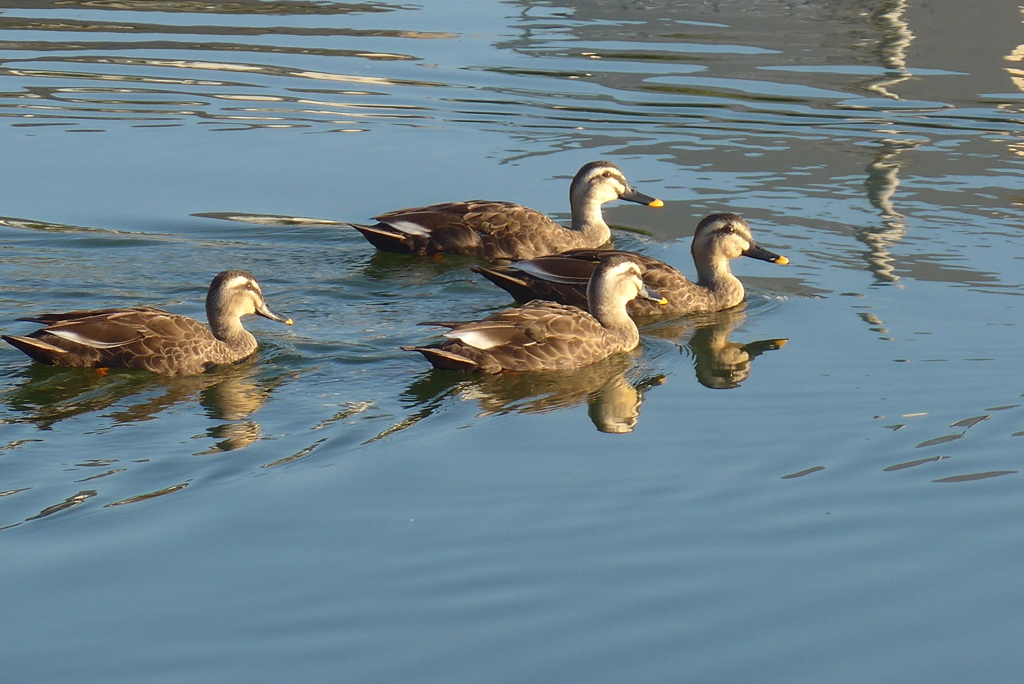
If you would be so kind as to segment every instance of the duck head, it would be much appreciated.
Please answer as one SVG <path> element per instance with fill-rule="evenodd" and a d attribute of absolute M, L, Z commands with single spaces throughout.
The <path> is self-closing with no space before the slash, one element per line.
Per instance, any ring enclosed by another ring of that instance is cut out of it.
<path fill-rule="evenodd" d="M 613 163 L 605 161 L 595 161 L 584 165 L 576 174 L 570 187 L 570 202 L 573 207 L 592 202 L 602 204 L 616 200 L 622 199 L 653 207 L 661 207 L 665 204 L 660 200 L 634 190 L 629 184 L 621 170 Z"/>
<path fill-rule="evenodd" d="M 272 311 L 266 303 L 259 284 L 249 272 L 238 270 L 229 270 L 219 273 L 213 280 L 209 289 L 206 301 L 207 316 L 212 326 L 216 328 L 220 322 L 236 321 L 242 316 L 254 314 L 292 326 L 293 321 Z"/>
<path fill-rule="evenodd" d="M 648 292 L 643 282 L 643 271 L 640 265 L 627 256 L 615 255 L 603 259 L 594 271 L 588 284 L 588 298 L 592 312 L 597 310 L 606 311 L 621 309 L 624 315 L 626 303 L 635 298 L 642 298 L 662 304 L 668 304 L 666 299 Z"/>
<path fill-rule="evenodd" d="M 696 264 L 726 260 L 745 256 L 782 265 L 788 264 L 789 260 L 785 257 L 760 247 L 753 239 L 749 225 L 742 217 L 731 213 L 717 213 L 706 216 L 698 225 L 690 249 Z"/>

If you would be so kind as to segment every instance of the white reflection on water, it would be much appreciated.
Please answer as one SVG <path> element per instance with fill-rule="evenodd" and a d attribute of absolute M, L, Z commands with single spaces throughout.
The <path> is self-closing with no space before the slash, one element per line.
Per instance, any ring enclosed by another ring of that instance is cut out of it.
<path fill-rule="evenodd" d="M 868 174 L 865 183 L 871 204 L 879 209 L 882 219 L 882 226 L 865 228 L 857 235 L 869 248 L 868 262 L 876 278 L 881 282 L 897 283 L 901 278 L 896 273 L 897 260 L 889 249 L 903 238 L 907 229 L 906 217 L 895 209 L 894 197 L 899 186 L 900 154 L 914 149 L 927 141 L 882 139 L 882 151 L 868 167 Z"/>
<path fill-rule="evenodd" d="M 878 20 L 882 25 L 880 32 L 884 37 L 879 48 L 884 67 L 888 70 L 896 72 L 895 76 L 888 76 L 869 85 L 869 89 L 891 99 L 900 99 L 899 94 L 893 93 L 890 89 L 910 79 L 913 75 L 907 65 L 908 53 L 914 37 L 906 18 L 907 4 L 906 0 L 895 0 L 891 2 L 882 3 L 876 15 Z"/>
<path fill-rule="evenodd" d="M 1006 71 L 1009 75 L 1012 83 L 1017 89 L 1024 93 L 1024 68 L 1012 67 L 1005 67 Z M 1012 63 L 1020 63 L 1024 62 L 1024 43 L 1019 45 L 1006 56 L 1005 60 Z M 1020 140 L 1020 136 L 1018 136 L 1018 141 L 1009 144 L 1009 149 L 1016 154 L 1020 156 L 1024 156 L 1024 140 Z M 1018 104 L 1011 104 L 1007 103 L 999 106 L 1004 109 L 1011 109 L 1017 112 L 1024 111 L 1024 109 Z M 1024 198 L 1017 203 L 1024 204 Z M 1024 15 L 1024 6 L 1020 10 Z"/>

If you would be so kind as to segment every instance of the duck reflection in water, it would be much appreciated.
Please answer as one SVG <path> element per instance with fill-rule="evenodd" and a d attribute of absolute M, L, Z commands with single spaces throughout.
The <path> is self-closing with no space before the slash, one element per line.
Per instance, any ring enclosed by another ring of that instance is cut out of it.
<path fill-rule="evenodd" d="M 451 398 L 478 402 L 481 409 L 479 416 L 503 415 L 511 413 L 540 414 L 587 404 L 589 416 L 599 431 L 609 433 L 630 433 L 637 424 L 645 392 L 650 388 L 663 383 L 663 375 L 644 375 L 637 365 L 638 351 L 614 355 L 589 366 L 570 371 L 546 371 L 467 376 L 435 371 L 429 371 L 414 382 L 402 395 L 403 400 L 419 408 L 415 414 L 384 434 L 408 427 L 432 414 Z"/>
<path fill-rule="evenodd" d="M 740 343 L 730 340 L 730 334 L 746 319 L 745 303 L 730 310 L 665 323 L 645 329 L 645 334 L 672 340 L 681 340 L 689 334 L 689 339 L 685 342 L 687 353 L 692 357 L 697 380 L 703 385 L 711 389 L 735 389 L 750 376 L 752 360 L 765 352 L 780 349 L 787 343 L 787 339 L 769 339 Z"/>
<path fill-rule="evenodd" d="M 0 394 L 0 401 L 13 415 L 5 420 L 9 422 L 30 422 L 45 430 L 66 419 L 114 408 L 105 416 L 118 425 L 151 420 L 173 406 L 198 400 L 211 419 L 225 422 L 208 429 L 207 436 L 222 439 L 211 452 L 239 449 L 253 443 L 262 434 L 258 423 L 246 419 L 262 407 L 283 378 L 257 378 L 257 364 L 254 358 L 240 364 L 221 367 L 205 374 L 172 378 L 152 374 L 112 369 L 102 373 L 95 370 L 55 367 L 34 364 L 19 371 L 24 381 Z"/>

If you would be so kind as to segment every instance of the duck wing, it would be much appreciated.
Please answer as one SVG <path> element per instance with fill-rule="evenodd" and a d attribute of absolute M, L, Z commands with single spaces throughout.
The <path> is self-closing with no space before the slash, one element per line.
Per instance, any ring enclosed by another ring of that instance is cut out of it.
<path fill-rule="evenodd" d="M 57 323 L 100 316 L 106 316 L 131 312 L 148 312 L 171 315 L 166 311 L 151 307 L 136 307 L 134 308 L 114 308 L 94 310 L 82 310 L 58 313 L 47 313 L 21 317 L 15 320 L 32 322 L 44 325 L 52 325 Z"/>
<path fill-rule="evenodd" d="M 621 349 L 617 349 L 610 333 L 590 314 L 576 307 L 545 301 L 534 301 L 523 307 L 502 311 L 486 319 L 454 328 L 446 333 L 447 341 L 441 345 L 443 349 L 474 360 L 484 372 L 573 369 L 589 364 Z"/>
<path fill-rule="evenodd" d="M 46 326 L 26 336 L 4 336 L 6 340 L 37 361 L 52 365 L 76 367 L 110 367 L 142 369 L 170 375 L 200 372 L 211 362 L 206 357 L 223 345 L 204 325 L 193 319 L 152 308 L 106 309 L 40 315 L 32 318 Z"/>
<path fill-rule="evenodd" d="M 638 298 L 627 303 L 627 311 L 633 318 L 647 318 L 675 316 L 702 310 L 700 302 L 703 289 L 691 282 L 679 271 L 663 261 L 638 253 L 621 250 L 599 250 L 588 249 L 570 251 L 559 254 L 518 261 L 509 266 L 490 269 L 476 267 L 472 269 L 507 291 L 520 303 L 536 299 L 551 300 L 585 309 L 589 309 L 586 295 L 588 282 L 596 266 L 603 259 L 614 255 L 627 257 L 636 262 L 644 272 L 644 283 L 649 290 L 667 299 L 669 304 L 665 305 Z"/>
<path fill-rule="evenodd" d="M 527 258 L 559 250 L 558 239 L 571 239 L 573 233 L 542 213 L 515 203 L 483 200 L 453 202 L 393 211 L 374 218 L 379 222 L 374 226 L 355 226 L 373 244 L 381 250 L 422 255 L 440 253 L 467 254 L 494 261 Z"/>
<path fill-rule="evenodd" d="M 516 261 L 509 266 L 489 269 L 477 267 L 471 269 L 510 293 L 517 302 L 524 303 L 536 299 L 552 301 L 570 305 L 586 310 L 588 306 L 586 294 L 587 285 L 595 267 L 599 260 L 590 254 L 613 253 L 600 250 L 584 250 L 585 254 L 579 257 L 575 251 Z"/>
<path fill-rule="evenodd" d="M 145 341 L 160 340 L 159 346 L 170 347 L 187 340 L 213 338 L 205 326 L 190 318 L 151 308 L 104 310 L 93 314 L 62 318 L 37 332 L 67 340 L 83 346 L 99 349 L 112 349 Z M 49 316 L 55 318 L 62 316 L 58 314 Z M 84 315 L 89 312 L 77 312 Z"/>

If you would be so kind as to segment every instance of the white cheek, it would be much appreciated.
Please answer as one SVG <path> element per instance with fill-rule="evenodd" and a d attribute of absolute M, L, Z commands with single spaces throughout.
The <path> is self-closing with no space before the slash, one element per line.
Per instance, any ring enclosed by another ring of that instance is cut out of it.
<path fill-rule="evenodd" d="M 625 190 L 621 185 L 616 184 L 612 185 L 607 185 L 602 188 L 602 201 L 607 202 L 618 199 Z"/>
<path fill-rule="evenodd" d="M 730 248 L 730 257 L 737 257 L 743 254 L 750 246 L 751 243 L 737 236 L 729 242 Z"/>

